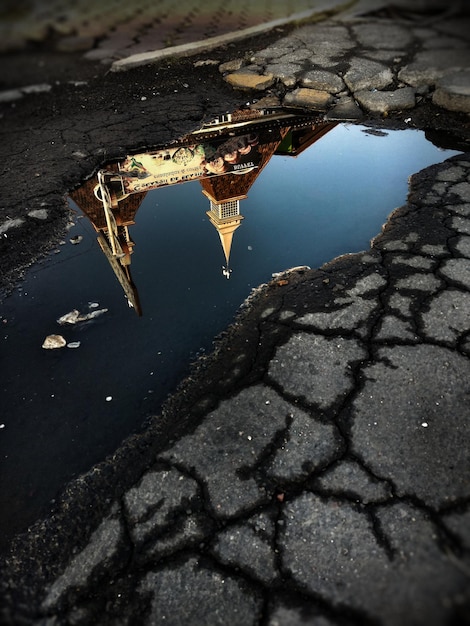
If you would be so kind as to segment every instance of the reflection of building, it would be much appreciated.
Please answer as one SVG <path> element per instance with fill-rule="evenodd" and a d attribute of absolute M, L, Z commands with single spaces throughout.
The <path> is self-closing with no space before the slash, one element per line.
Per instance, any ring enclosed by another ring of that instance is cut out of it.
<path fill-rule="evenodd" d="M 314 143 L 330 131 L 336 124 L 330 123 L 323 123 L 297 128 L 289 128 L 284 136 L 282 141 L 276 151 L 276 155 L 291 156 L 298 156 Z"/>
<path fill-rule="evenodd" d="M 91 178 L 80 187 L 69 194 L 72 199 L 90 220 L 98 235 L 98 242 L 113 269 L 122 287 L 130 305 L 132 305 L 139 317 L 142 313 L 138 293 L 131 276 L 130 266 L 134 243 L 129 235 L 129 226 L 135 224 L 135 216 L 146 194 L 146 192 L 118 198 L 122 194 L 110 184 L 111 205 L 116 232 L 117 246 L 112 246 L 113 240 L 110 234 L 108 221 L 103 207 L 103 203 L 96 192 L 96 178 Z"/>
<path fill-rule="evenodd" d="M 261 172 L 275 152 L 288 129 L 273 129 L 269 132 L 260 133 L 256 147 L 258 158 L 256 167 L 242 174 L 230 173 L 223 176 L 216 176 L 205 178 L 200 181 L 203 194 L 210 200 L 210 209 L 207 214 L 212 224 L 218 231 L 225 257 L 226 263 L 224 274 L 229 278 L 229 259 L 234 231 L 240 226 L 243 217 L 240 213 L 240 200 L 247 198 L 248 192 Z"/>
<path fill-rule="evenodd" d="M 71 197 L 89 218 L 98 234 L 98 241 L 124 290 L 129 302 L 141 316 L 141 309 L 137 291 L 132 280 L 129 267 L 134 244 L 129 234 L 129 226 L 135 223 L 135 216 L 148 190 L 199 179 L 203 193 L 209 200 L 210 208 L 207 214 L 211 223 L 218 232 L 225 257 L 224 276 L 230 277 L 229 261 L 234 233 L 244 219 L 240 212 L 240 200 L 246 199 L 250 189 L 273 155 L 297 156 L 331 129 L 335 124 L 320 122 L 310 114 L 281 111 L 264 114 L 257 111 L 244 111 L 207 125 L 200 130 L 160 150 L 129 156 L 123 161 L 98 172 L 98 185 L 96 179 L 87 181 L 81 188 L 71 193 Z"/>

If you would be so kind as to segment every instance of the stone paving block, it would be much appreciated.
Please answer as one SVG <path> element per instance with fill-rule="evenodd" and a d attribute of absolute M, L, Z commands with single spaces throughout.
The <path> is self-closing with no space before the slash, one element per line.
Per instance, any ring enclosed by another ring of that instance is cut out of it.
<path fill-rule="evenodd" d="M 297 49 L 293 49 L 285 52 L 282 56 L 276 55 L 275 63 L 298 64 L 302 64 L 303 61 L 310 60 L 312 55 L 311 51 L 303 48 Z"/>
<path fill-rule="evenodd" d="M 457 37 L 463 40 L 468 43 L 468 22 L 460 16 L 461 17 L 453 17 L 453 19 L 442 20 L 438 20 L 435 24 L 435 29 L 447 35 L 452 36 L 453 40 Z"/>
<path fill-rule="evenodd" d="M 117 552 L 120 544 L 123 539 L 123 529 L 118 519 L 105 518 L 90 538 L 88 545 L 76 556 L 72 558 L 66 570 L 55 581 L 50 587 L 42 604 L 43 610 L 49 611 L 59 602 L 61 597 L 71 588 L 85 587 L 95 568 L 109 566 L 111 560 Z"/>
<path fill-rule="evenodd" d="M 318 25 L 301 27 L 295 31 L 295 38 L 299 40 L 308 47 L 317 51 L 323 51 L 322 54 L 328 54 L 332 51 L 336 54 L 354 48 L 356 44 L 351 37 L 347 28 L 341 24 L 316 24 Z"/>
<path fill-rule="evenodd" d="M 393 50 L 400 49 L 405 49 L 412 43 L 413 38 L 408 29 L 398 24 L 390 23 L 383 23 L 383 21 L 377 20 L 352 25 L 352 30 L 360 45 L 366 48 L 380 49 L 384 48 Z"/>
<path fill-rule="evenodd" d="M 470 64 L 470 50 L 453 50 L 455 49 L 445 50 L 440 49 L 436 50 L 429 50 L 418 52 L 410 63 L 399 71 L 398 76 L 399 80 L 410 85 L 415 87 L 425 85 L 434 85 L 447 74 L 452 74 L 460 70 L 466 70 Z"/>
<path fill-rule="evenodd" d="M 297 322 L 303 326 L 307 326 L 324 331 L 328 329 L 343 330 L 349 331 L 363 326 L 368 320 L 371 314 L 378 310 L 379 304 L 377 299 L 350 298 L 352 299 L 342 298 L 335 301 L 336 307 L 327 312 L 323 311 L 308 313 L 299 318 Z"/>
<path fill-rule="evenodd" d="M 453 73 L 443 77 L 437 83 L 436 89 L 433 95 L 433 103 L 451 111 L 458 111 L 470 113 L 470 71 Z"/>
<path fill-rule="evenodd" d="M 375 475 L 392 481 L 399 495 L 415 496 L 428 505 L 437 508 L 470 495 L 470 460 L 466 450 L 460 443 L 467 438 L 470 415 L 470 407 L 466 399 L 470 393 L 470 364 L 466 358 L 448 349 L 430 345 L 418 345 L 379 349 L 376 362 L 364 367 L 365 385 L 353 402 L 352 415 L 353 420 L 351 432 L 353 451 L 373 470 Z"/>
<path fill-rule="evenodd" d="M 466 235 L 470 235 L 470 219 L 466 219 L 465 217 L 461 216 L 455 216 L 451 218 L 450 223 L 451 228 L 455 229 L 459 234 Z"/>
<path fill-rule="evenodd" d="M 276 556 L 274 550 L 275 523 L 267 515 L 263 513 L 249 519 L 247 523 L 230 526 L 218 535 L 215 544 L 213 551 L 215 555 L 221 562 L 234 568 L 239 568 L 255 577 L 265 584 L 271 584 L 279 575 L 276 564 Z"/>
<path fill-rule="evenodd" d="M 404 341 L 417 343 L 418 339 L 410 323 L 402 320 L 390 315 L 385 315 L 380 319 L 378 331 L 375 334 L 374 339 L 377 341 Z"/>
<path fill-rule="evenodd" d="M 423 332 L 428 339 L 442 342 L 454 346 L 459 339 L 460 335 L 468 331 L 468 312 L 470 309 L 470 294 L 468 293 L 453 289 L 449 289 L 444 292 L 434 297 L 431 302 L 427 311 L 422 314 Z"/>
<path fill-rule="evenodd" d="M 318 335 L 300 332 L 295 335 L 285 344 L 279 347 L 270 363 L 268 373 L 285 391 L 323 409 L 341 402 L 353 387 L 354 381 L 352 374 L 352 366 L 366 357 L 366 350 L 357 340 L 340 337 L 329 338 Z"/>
<path fill-rule="evenodd" d="M 317 111 L 325 111 L 333 100 L 331 95 L 328 92 L 302 87 L 287 93 L 283 101 L 286 106 L 303 107 Z"/>
<path fill-rule="evenodd" d="M 231 517 L 267 501 L 270 497 L 265 488 L 250 475 L 266 451 L 272 447 L 278 433 L 283 431 L 290 420 L 299 412 L 298 408 L 287 402 L 271 389 L 258 385 L 245 389 L 232 399 L 222 402 L 217 409 L 210 413 L 193 434 L 182 438 L 169 450 L 161 455 L 166 460 L 180 464 L 196 474 L 207 488 L 209 495 L 209 504 L 217 516 Z"/>
<path fill-rule="evenodd" d="M 398 293 L 392 293 L 389 299 L 388 303 L 390 307 L 398 312 L 401 316 L 407 317 L 411 315 L 411 308 L 412 300 L 410 296 Z"/>
<path fill-rule="evenodd" d="M 157 560 L 170 556 L 184 549 L 188 550 L 197 548 L 206 538 L 211 529 L 204 515 L 198 514 L 191 514 L 189 511 L 184 514 L 180 515 L 178 519 L 172 521 L 171 525 L 165 533 L 157 534 L 146 543 L 144 550 L 139 549 L 135 554 L 135 560 L 141 564 L 146 563 L 153 563 Z"/>
<path fill-rule="evenodd" d="M 340 462 L 316 478 L 314 484 L 315 491 L 319 487 L 324 490 L 338 494 L 347 494 L 349 498 L 355 498 L 365 504 L 373 502 L 381 502 L 390 498 L 392 494 L 390 485 L 383 481 L 379 481 L 357 463 L 349 460 L 340 461 Z"/>
<path fill-rule="evenodd" d="M 391 261 L 391 265 L 404 265 L 412 268 L 430 270 L 435 266 L 435 262 L 433 260 L 423 256 L 415 255 L 394 255 Z"/>
<path fill-rule="evenodd" d="M 319 614 L 310 607 L 303 606 L 300 608 L 289 606 L 281 602 L 276 602 L 270 614 L 267 626 L 337 626 L 338 622 L 330 620 L 329 618 Z"/>
<path fill-rule="evenodd" d="M 311 70 L 303 73 L 300 79 L 300 86 L 325 91 L 334 94 L 338 93 L 344 89 L 345 85 L 342 79 L 334 73 L 322 70 Z"/>
<path fill-rule="evenodd" d="M 361 610 L 364 621 L 369 620 L 388 626 L 404 623 L 428 624 L 432 626 L 442 626 L 450 596 L 466 589 L 466 577 L 438 547 L 435 530 L 422 511 L 403 504 L 382 506 L 377 513 L 384 536 L 380 539 L 370 517 L 352 504 L 338 499 L 322 499 L 310 494 L 303 494 L 287 504 L 284 511 L 285 523 L 281 534 L 284 547 L 283 562 L 290 575 L 312 593 L 328 599 L 334 606 L 351 607 Z M 391 550 L 394 554 L 393 559 L 389 554 Z M 371 588 L 368 581 L 374 581 Z"/>
<path fill-rule="evenodd" d="M 394 111 L 407 110 L 415 107 L 415 90 L 411 87 L 395 90 L 393 91 L 380 91 L 360 90 L 355 92 L 355 97 L 361 106 L 369 112 L 385 114 Z"/>
<path fill-rule="evenodd" d="M 450 512 L 443 515 L 443 523 L 454 533 L 455 533 L 466 549 L 470 551 L 470 507 L 462 510 Z"/>
<path fill-rule="evenodd" d="M 225 77 L 226 81 L 236 89 L 248 90 L 252 89 L 257 90 L 262 90 L 267 89 L 273 85 L 275 81 L 273 74 L 260 75 L 255 73 L 245 72 L 243 69 L 238 72 L 229 74 Z"/>
<path fill-rule="evenodd" d="M 258 622 L 258 615 L 261 609 L 262 601 L 260 597 L 232 576 L 208 569 L 198 564 L 197 560 L 193 558 L 180 565 L 147 574 L 141 583 L 139 591 L 142 596 L 151 599 L 151 611 L 145 622 L 146 626 L 177 626 L 203 624 L 210 624 L 210 626 L 255 626 Z M 179 593 L 174 592 L 178 589 L 184 591 L 184 601 Z"/>
<path fill-rule="evenodd" d="M 300 75 L 302 68 L 300 64 L 288 63 L 281 62 L 276 64 L 270 63 L 266 66 L 266 73 L 281 81 L 286 87 L 292 87 L 296 85 L 298 75 Z"/>
<path fill-rule="evenodd" d="M 174 469 L 148 472 L 136 486 L 131 488 L 124 496 L 124 502 L 126 515 L 130 525 L 130 532 L 134 542 L 143 542 L 156 531 L 161 531 L 171 523 L 174 511 L 186 506 L 198 494 L 198 487 L 197 482 Z"/>
<path fill-rule="evenodd" d="M 384 625 L 406 623 L 426 624 L 426 626 L 441 626 L 448 621 L 448 606 L 456 607 L 468 601 L 468 576 L 448 546 L 443 546 L 439 539 L 438 530 L 433 524 L 427 512 L 406 503 L 398 503 L 392 506 L 385 506 L 377 509 L 377 516 L 380 528 L 388 542 L 393 555 L 389 572 L 387 589 L 384 597 L 374 595 L 369 602 L 375 606 L 375 611 Z M 381 606 L 384 601 L 387 606 L 387 612 L 383 613 Z"/>
<path fill-rule="evenodd" d="M 338 330 L 350 330 L 357 329 L 367 323 L 371 315 L 377 310 L 380 305 L 378 298 L 373 296 L 386 285 L 386 280 L 380 275 L 376 273 L 371 273 L 357 280 L 355 284 L 347 289 L 343 295 L 334 299 L 331 310 L 307 313 L 296 320 L 299 324 L 323 330 L 333 329 Z"/>
<path fill-rule="evenodd" d="M 394 284 L 394 288 L 403 293 L 409 290 L 414 291 L 422 291 L 430 295 L 442 288 L 443 284 L 441 280 L 433 275 L 428 273 L 411 273 L 407 277 L 398 279 Z"/>
<path fill-rule="evenodd" d="M 455 248 L 457 252 L 464 256 L 468 258 L 470 258 L 470 236 L 461 236 L 460 238 L 459 236 L 457 243 L 455 244 Z"/>
<path fill-rule="evenodd" d="M 454 165 L 445 169 L 437 173 L 436 179 L 440 181 L 446 181 L 455 182 L 461 180 L 464 176 L 466 170 L 463 167 Z"/>
<path fill-rule="evenodd" d="M 367 598 L 368 592 L 364 582 L 368 580 L 374 580 L 375 592 L 378 596 L 385 593 L 387 584 L 386 573 L 389 566 L 389 561 L 384 549 L 376 539 L 371 520 L 355 506 L 349 502 L 333 499 L 324 499 L 309 493 L 305 493 L 285 504 L 283 511 L 284 524 L 280 530 L 283 564 L 294 580 L 306 587 L 309 592 L 330 600 L 333 604 L 342 603 L 353 605 L 368 605 Z"/>
<path fill-rule="evenodd" d="M 390 69 L 384 65 L 367 59 L 363 59 L 355 57 L 351 61 L 349 69 L 344 76 L 344 80 L 348 87 L 354 92 L 365 90 L 377 89 L 379 90 L 389 86 L 393 80 L 393 75 Z"/>
<path fill-rule="evenodd" d="M 453 37 L 447 36 L 437 36 L 435 32 L 431 31 L 430 36 L 422 38 L 422 45 L 424 50 L 451 49 L 464 49 L 468 47 L 468 42 L 463 39 L 459 41 Z"/>
<path fill-rule="evenodd" d="M 281 39 L 275 46 L 265 48 L 264 50 L 256 52 L 255 54 L 250 57 L 250 62 L 262 65 L 270 61 L 274 61 L 287 55 L 293 52 L 296 48 L 292 43 L 288 45 L 287 42 L 283 42 Z"/>
<path fill-rule="evenodd" d="M 325 121 L 358 121 L 363 118 L 363 112 L 352 97 L 346 96 L 348 97 L 343 97 L 329 109 L 325 116 Z"/>
<path fill-rule="evenodd" d="M 443 262 L 443 263 L 439 270 L 439 274 L 441 275 L 449 281 L 454 284 L 465 289 L 470 290 L 470 259 L 460 258 L 455 259 L 449 259 Z"/>
<path fill-rule="evenodd" d="M 398 50 L 394 49 L 386 50 L 367 50 L 365 49 L 361 51 L 361 56 L 363 57 L 377 62 L 384 63 L 389 66 L 399 64 L 405 54 L 404 50 Z"/>
<path fill-rule="evenodd" d="M 343 451 L 344 443 L 339 433 L 333 425 L 321 423 L 302 413 L 294 416 L 282 443 L 277 449 L 267 469 L 267 475 L 275 481 L 297 481 L 305 479 L 309 474 L 329 464 Z"/>

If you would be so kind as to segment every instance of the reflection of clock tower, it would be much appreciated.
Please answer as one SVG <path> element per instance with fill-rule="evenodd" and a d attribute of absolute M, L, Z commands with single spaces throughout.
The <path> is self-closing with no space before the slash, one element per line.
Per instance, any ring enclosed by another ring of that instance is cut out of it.
<path fill-rule="evenodd" d="M 206 212 L 211 222 L 218 232 L 220 238 L 226 261 L 226 266 L 228 269 L 230 253 L 234 231 L 239 227 L 243 218 L 240 214 L 240 199 L 246 198 L 246 195 L 221 202 L 217 202 L 204 190 L 205 195 L 210 199 L 210 210 Z"/>
<path fill-rule="evenodd" d="M 258 158 L 256 167 L 243 172 L 233 173 L 211 176 L 200 180 L 203 194 L 210 200 L 210 210 L 206 212 L 212 225 L 216 228 L 220 238 L 226 262 L 224 274 L 228 279 L 230 272 L 228 268 L 233 235 L 235 231 L 240 225 L 243 217 L 240 213 L 240 200 L 246 199 L 248 192 L 274 153 L 288 129 L 277 129 L 266 137 L 261 134 L 259 143 L 256 147 Z"/>

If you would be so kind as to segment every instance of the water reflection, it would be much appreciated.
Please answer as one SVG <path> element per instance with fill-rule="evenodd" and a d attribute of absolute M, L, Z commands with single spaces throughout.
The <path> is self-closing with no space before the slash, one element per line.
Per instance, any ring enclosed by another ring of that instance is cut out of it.
<path fill-rule="evenodd" d="M 297 156 L 332 129 L 337 124 L 319 121 L 318 116 L 306 113 L 279 110 L 242 110 L 220 117 L 199 130 L 157 150 L 130 156 L 99 171 L 97 176 L 69 195 L 90 220 L 98 235 L 98 242 L 122 287 L 129 304 L 141 317 L 142 309 L 137 288 L 131 276 L 130 266 L 135 244 L 128 230 L 135 222 L 137 212 L 148 191 L 196 180 L 200 182 L 202 194 L 208 199 L 209 209 L 206 214 L 219 236 L 225 260 L 221 273 L 228 279 L 231 275 L 230 258 L 233 236 L 244 218 L 240 211 L 240 202 L 247 198 L 249 191 L 273 155 Z"/>
<path fill-rule="evenodd" d="M 114 452 L 126 436 L 141 431 L 148 415 L 160 415 L 162 404 L 189 372 L 189 363 L 213 345 L 214 338 L 232 322 L 236 313 L 255 287 L 272 279 L 272 274 L 300 264 L 318 267 L 339 255 L 366 249 L 392 210 L 405 202 L 409 175 L 457 153 L 445 152 L 428 142 L 422 132 L 410 130 L 384 132 L 353 124 L 324 125 L 311 116 L 273 111 L 253 119 L 220 119 L 183 140 L 159 148 L 171 155 L 179 148 L 210 144 L 216 148 L 228 139 L 258 134 L 259 163 L 249 172 L 208 173 L 187 183 L 128 193 L 123 187 L 123 160 L 104 169 L 110 200 L 111 238 L 96 177 L 74 193 L 70 205 L 76 217 L 68 238 L 46 262 L 32 267 L 18 289 L 2 305 L 2 349 L 0 353 L 2 408 L 0 495 L 0 545 L 45 511 L 64 483 Z M 228 264 L 216 230 L 207 215 L 211 208 L 208 192 L 216 205 L 235 196 L 244 219 L 234 233 Z M 114 279 L 106 258 L 141 311 L 133 281 L 138 285 L 145 316 L 140 317 L 123 305 L 122 286 Z M 42 350 L 43 338 L 58 331 L 58 325 L 68 344 L 79 349 Z M 67 313 L 81 322 L 64 327 L 57 322 Z M 135 184 L 150 182 L 150 177 L 130 176 Z M 228 281 L 220 272 L 221 264 L 233 271 Z M 109 256 L 105 257 L 96 241 L 97 234 Z M 118 239 L 121 250 L 111 248 L 114 237 Z M 76 204 L 83 208 L 92 221 L 85 219 Z M 97 310 L 107 311 L 98 317 L 89 318 Z"/>

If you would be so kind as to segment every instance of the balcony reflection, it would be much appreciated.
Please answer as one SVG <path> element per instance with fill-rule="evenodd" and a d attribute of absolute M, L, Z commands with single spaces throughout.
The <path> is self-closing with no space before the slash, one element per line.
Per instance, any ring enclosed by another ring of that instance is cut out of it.
<path fill-rule="evenodd" d="M 244 218 L 240 211 L 240 201 L 246 199 L 249 191 L 262 171 L 274 155 L 297 156 L 332 129 L 337 124 L 324 122 L 312 114 L 279 109 L 265 110 L 246 109 L 223 116 L 205 125 L 201 129 L 157 150 L 129 156 L 120 162 L 111 164 L 70 194 L 71 198 L 89 219 L 97 233 L 98 242 L 122 287 L 129 303 L 140 317 L 142 311 L 137 289 L 132 279 L 130 265 L 135 245 L 128 230 L 135 222 L 137 212 L 148 191 L 196 180 L 200 182 L 202 192 L 209 202 L 209 210 L 205 212 L 219 236 L 225 261 L 221 271 L 226 278 L 231 277 L 230 254 L 234 234 Z"/>

